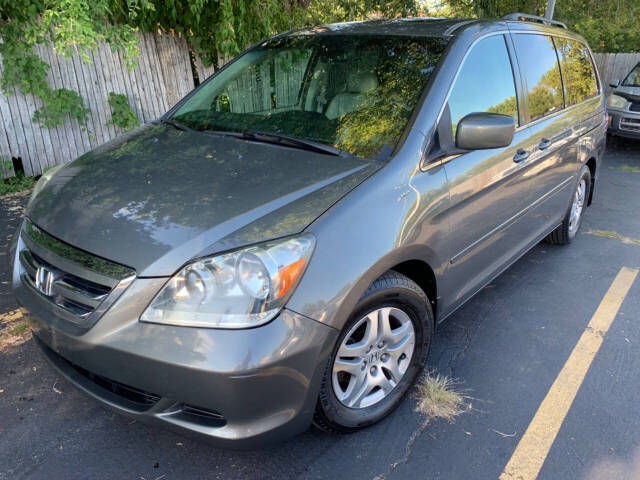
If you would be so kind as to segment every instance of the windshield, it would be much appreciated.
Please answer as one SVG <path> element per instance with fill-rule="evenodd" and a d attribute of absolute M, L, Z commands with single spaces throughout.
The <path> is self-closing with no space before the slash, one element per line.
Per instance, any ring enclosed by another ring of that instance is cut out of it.
<path fill-rule="evenodd" d="M 284 135 L 326 144 L 358 156 L 369 157 L 392 152 L 445 46 L 444 39 L 419 37 L 415 38 L 392 36 L 293 35 L 270 40 L 241 56 L 203 86 L 177 110 L 172 119 L 192 129 L 237 132 L 249 131 Z"/>
<path fill-rule="evenodd" d="M 640 87 L 640 64 L 638 64 L 629 74 L 626 78 L 622 84 L 622 86 Z"/>

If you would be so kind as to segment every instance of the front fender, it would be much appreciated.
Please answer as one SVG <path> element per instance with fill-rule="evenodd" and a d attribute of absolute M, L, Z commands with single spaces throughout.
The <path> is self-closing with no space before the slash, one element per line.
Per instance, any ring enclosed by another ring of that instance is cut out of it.
<path fill-rule="evenodd" d="M 395 158 L 383 169 L 363 183 L 308 228 L 317 238 L 316 250 L 296 291 L 287 304 L 287 308 L 338 329 L 342 328 L 361 297 L 371 283 L 386 271 L 407 260 L 420 260 L 430 265 L 438 281 L 445 272 L 449 252 L 446 240 L 449 231 L 446 213 L 449 203 L 448 187 L 444 167 L 436 166 L 423 173 L 420 169 L 421 149 L 414 146 L 413 153 L 404 158 Z"/>

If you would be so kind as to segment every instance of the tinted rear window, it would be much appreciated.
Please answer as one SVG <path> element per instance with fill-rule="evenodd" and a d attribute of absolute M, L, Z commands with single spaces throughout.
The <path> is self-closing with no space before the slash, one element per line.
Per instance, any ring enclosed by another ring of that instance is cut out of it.
<path fill-rule="evenodd" d="M 528 101 L 530 120 L 534 120 L 562 109 L 564 104 L 562 83 L 558 61 L 552 38 L 548 36 L 536 34 L 516 34 L 514 38 L 518 60 L 521 66 L 526 83 L 528 94 Z"/>
<path fill-rule="evenodd" d="M 565 92 L 565 99 L 567 106 L 577 104 L 598 93 L 598 87 L 594 68 L 586 45 L 574 40 L 570 40 L 562 38 L 555 38 L 555 42 L 560 60 Z"/>

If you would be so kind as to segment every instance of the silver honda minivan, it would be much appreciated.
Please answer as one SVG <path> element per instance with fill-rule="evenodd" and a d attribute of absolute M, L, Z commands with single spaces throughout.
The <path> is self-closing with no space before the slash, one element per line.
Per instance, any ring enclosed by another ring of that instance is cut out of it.
<path fill-rule="evenodd" d="M 302 432 L 312 423 L 327 431 L 350 432 L 377 422 L 397 407 L 426 363 L 437 325 L 541 240 L 567 245 L 575 237 L 593 194 L 603 154 L 606 124 L 605 103 L 591 53 L 584 40 L 557 23 L 516 13 L 500 20 L 413 19 L 340 24 L 291 31 L 262 41 L 217 72 L 162 117 L 45 174 L 35 188 L 24 221 L 11 246 L 13 292 L 29 313 L 36 341 L 48 359 L 64 377 L 105 406 L 139 420 L 205 438 L 223 447 L 252 448 Z"/>

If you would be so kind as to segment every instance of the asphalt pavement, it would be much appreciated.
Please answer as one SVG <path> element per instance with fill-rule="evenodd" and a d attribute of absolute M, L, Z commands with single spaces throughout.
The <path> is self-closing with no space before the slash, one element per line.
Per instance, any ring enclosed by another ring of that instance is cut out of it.
<path fill-rule="evenodd" d="M 587 211 L 582 229 L 571 246 L 563 247 L 541 243 L 478 294 L 439 328 L 429 360 L 432 371 L 455 378 L 472 407 L 452 423 L 440 419 L 428 422 L 415 411 L 416 399 L 409 397 L 389 418 L 366 430 L 350 435 L 328 435 L 313 429 L 287 442 L 254 452 L 227 452 L 108 412 L 73 388 L 46 363 L 31 338 L 0 348 L 0 479 L 218 479 L 244 478 L 363 479 L 441 478 L 446 479 L 499 478 L 576 346 L 621 269 L 640 269 L 640 142 L 610 141 L 592 206 Z M 599 347 L 547 453 L 539 474 L 540 479 L 601 479 L 640 478 L 640 275 L 629 289 Z M 27 196 L 0 197 L 0 243 L 5 243 L 18 224 Z M 8 274 L 3 247 L 0 259 L 0 315 L 17 308 L 8 290 Z"/>

